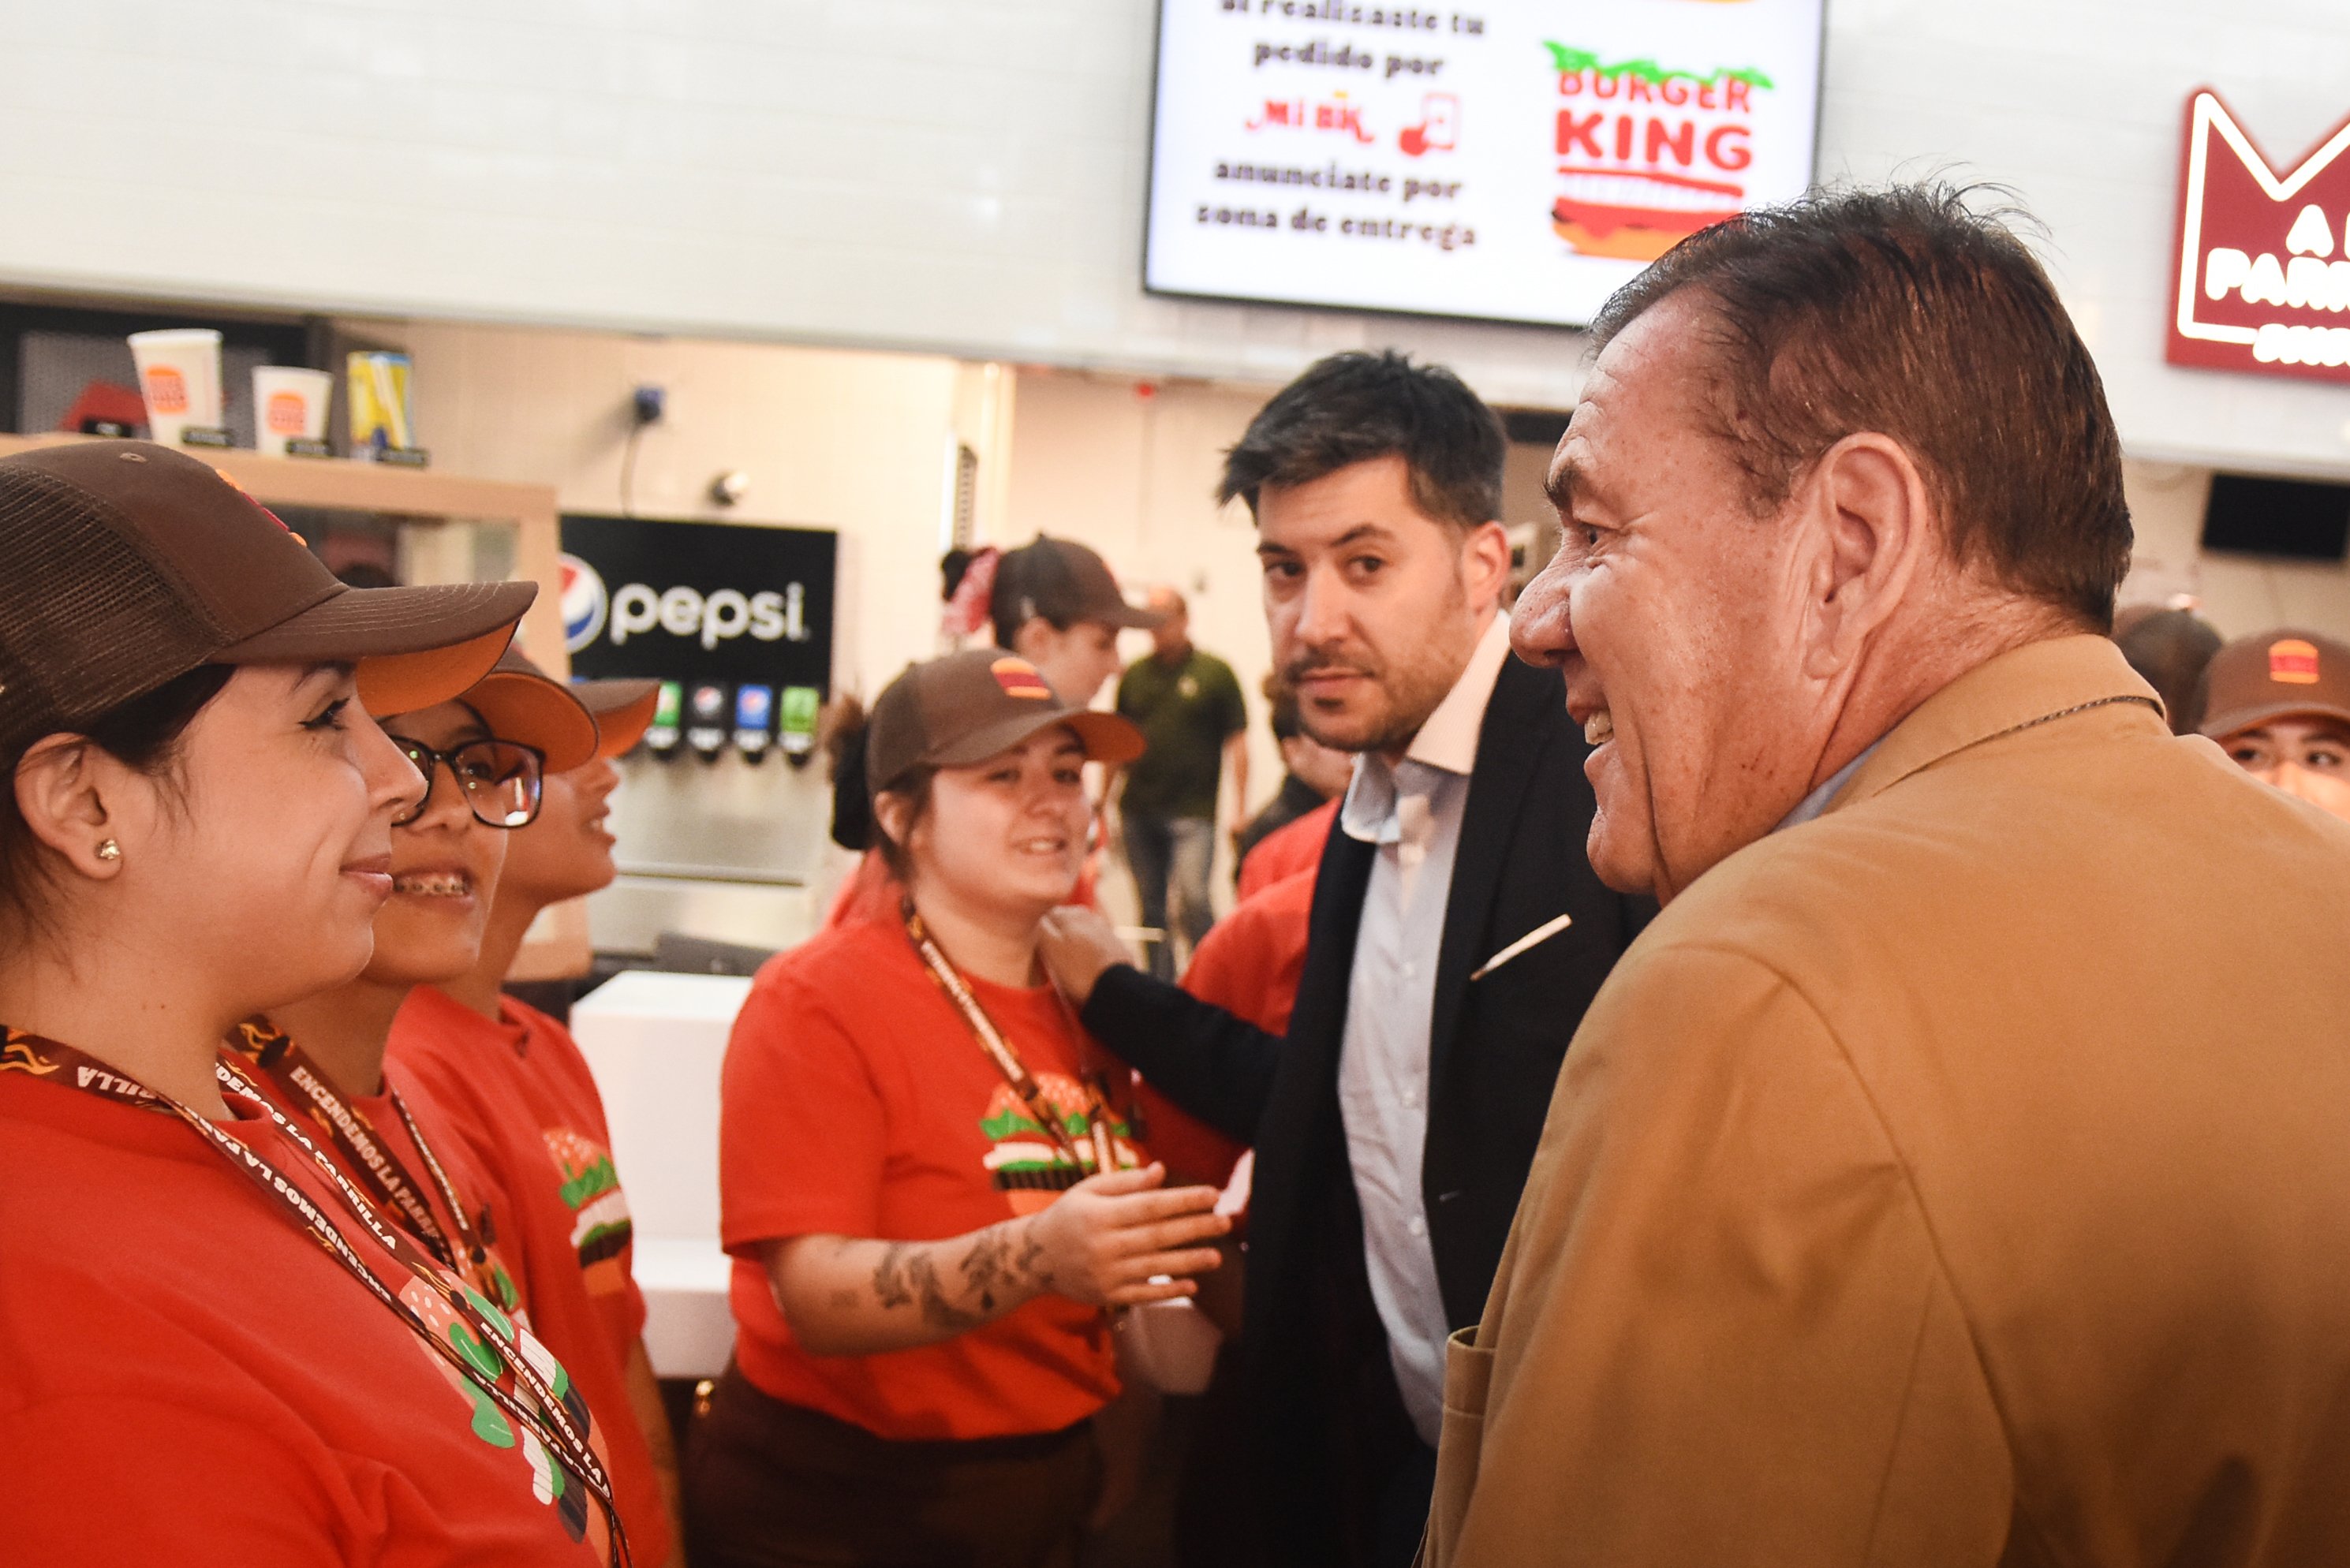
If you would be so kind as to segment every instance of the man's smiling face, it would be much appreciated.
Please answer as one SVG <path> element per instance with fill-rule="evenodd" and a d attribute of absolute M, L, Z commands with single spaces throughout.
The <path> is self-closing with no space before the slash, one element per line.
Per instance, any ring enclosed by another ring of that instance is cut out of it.
<path fill-rule="evenodd" d="M 1588 843 L 1593 867 L 1611 887 L 1669 898 L 1724 856 L 1767 833 L 1805 794 L 1830 716 L 1808 712 L 1799 663 L 1810 556 L 1791 521 L 1799 495 L 1773 518 L 1752 514 L 1745 479 L 1705 422 L 1709 394 L 1700 376 L 1707 345 L 1702 308 L 1692 296 L 1671 295 L 1637 317 L 1600 354 L 1551 469 L 1549 486 L 1565 530 L 1562 548 L 1518 601 L 1512 639 L 1521 658 L 1565 670 L 1568 708 L 1596 748 L 1585 764 L 1598 803 Z"/>

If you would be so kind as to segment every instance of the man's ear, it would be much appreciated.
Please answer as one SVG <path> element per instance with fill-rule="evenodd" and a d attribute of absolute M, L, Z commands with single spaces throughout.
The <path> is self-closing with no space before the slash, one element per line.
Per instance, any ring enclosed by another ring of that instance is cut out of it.
<path fill-rule="evenodd" d="M 1464 586 L 1471 604 L 1499 603 L 1506 590 L 1511 566 L 1511 548 L 1504 525 L 1497 521 L 1488 521 L 1468 531 L 1461 541 L 1461 555 Z"/>
<path fill-rule="evenodd" d="M 1803 489 L 1803 504 L 1820 539 L 1811 574 L 1810 593 L 1814 632 L 1804 653 L 1804 672 L 1817 679 L 1850 669 L 1871 636 L 1893 616 L 1939 545 L 1939 526 L 1930 494 L 1913 457 L 1898 441 L 1877 432 L 1861 432 L 1842 439 L 1819 461 Z"/>
<path fill-rule="evenodd" d="M 119 796 L 129 783 L 128 771 L 85 737 L 58 733 L 36 742 L 20 761 L 12 782 L 17 808 L 34 836 L 79 873 L 95 880 L 110 880 L 123 869 L 120 839 L 127 835 Z M 103 857 L 98 852 L 100 844 L 115 844 L 115 852 Z"/>

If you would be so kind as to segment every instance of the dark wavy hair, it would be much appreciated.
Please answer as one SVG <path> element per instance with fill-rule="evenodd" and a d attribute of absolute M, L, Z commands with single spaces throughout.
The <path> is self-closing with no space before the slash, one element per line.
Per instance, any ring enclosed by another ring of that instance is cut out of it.
<path fill-rule="evenodd" d="M 1415 505 L 1429 517 L 1464 531 L 1500 517 L 1507 439 L 1500 419 L 1455 373 L 1440 366 L 1414 365 L 1406 355 L 1391 351 L 1340 353 L 1315 363 L 1269 400 L 1228 453 L 1217 493 L 1219 504 L 1243 498 L 1254 514 L 1262 486 L 1304 484 L 1355 464 L 1392 455 L 1403 458 Z"/>

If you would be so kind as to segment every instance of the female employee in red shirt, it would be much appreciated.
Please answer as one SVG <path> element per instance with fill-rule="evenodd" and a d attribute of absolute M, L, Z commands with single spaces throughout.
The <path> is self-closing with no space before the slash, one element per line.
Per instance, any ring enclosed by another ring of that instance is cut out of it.
<path fill-rule="evenodd" d="M 876 701 L 867 756 L 875 820 L 908 901 L 895 919 L 837 926 L 765 967 L 735 1025 L 722 1085 L 722 1225 L 734 1264 L 735 1355 L 691 1443 L 686 1484 L 695 1568 L 809 1562 L 1026 1566 L 1066 1562 L 1092 1500 L 1097 1467 L 1087 1423 L 1118 1390 L 1107 1308 L 1190 1294 L 1226 1227 L 1209 1188 L 1164 1190 L 1161 1168 L 1140 1168 L 1123 1092 L 1042 974 L 1035 954 L 1038 922 L 1074 887 L 1087 834 L 1082 764 L 1130 759 L 1140 737 L 1124 720 L 1065 705 L 1024 659 L 976 649 L 910 668 Z"/>
<path fill-rule="evenodd" d="M 518 1141 L 475 1092 L 507 1072 L 506 1043 L 465 1037 L 466 1057 L 433 1066 L 386 1048 L 411 995 L 463 977 L 478 959 L 511 847 L 543 812 L 547 782 L 591 761 L 600 745 L 598 723 L 578 701 L 509 652 L 493 671 L 452 701 L 380 722 L 430 784 L 425 801 L 391 832 L 393 895 L 375 920 L 375 955 L 355 980 L 272 1012 L 269 1020 L 290 1038 L 286 1057 L 273 1061 L 266 1046 L 255 1066 L 269 1075 L 285 1105 L 323 1113 L 327 1138 L 351 1155 L 354 1179 L 369 1180 L 367 1147 L 338 1134 L 335 1108 L 318 1104 L 322 1092 L 349 1095 L 359 1137 L 381 1150 L 422 1134 L 428 1149 L 392 1167 L 430 1199 L 436 1164 L 467 1163 L 476 1173 L 452 1184 L 458 1195 L 480 1191 L 494 1218 L 483 1230 L 497 1265 L 511 1265 L 530 1329 L 558 1358 L 589 1406 L 638 1568 L 658 1568 L 671 1557 L 671 1517 L 657 1464 L 635 1417 L 621 1364 L 610 1355 L 588 1287 L 569 1250 L 570 1216 L 547 1217 L 539 1193 L 549 1162 L 535 1120 Z M 508 1274 L 496 1269 L 484 1292 L 496 1301 Z"/>
<path fill-rule="evenodd" d="M 274 518 L 203 462 L 145 442 L 52 446 L 0 462 L 0 1538 L 12 1568 L 209 1558 L 271 1568 L 365 1562 L 397 1568 L 496 1563 L 583 1568 L 619 1551 L 598 1505 L 609 1484 L 559 1366 L 401 1231 L 298 1125 L 269 1109 L 217 1047 L 239 1019 L 347 981 L 369 961 L 373 918 L 390 893 L 390 824 L 416 802 L 421 781 L 357 701 L 387 711 L 443 701 L 489 668 L 531 596 L 526 586 L 348 591 Z"/>
<path fill-rule="evenodd" d="M 1088 707 L 1120 670 L 1117 639 L 1121 628 L 1150 629 L 1164 621 L 1162 613 L 1128 604 L 1102 556 L 1082 544 L 1042 536 L 1011 551 L 953 552 L 942 562 L 948 632 L 968 637 L 985 626 L 999 647 L 1033 665 L 1059 701 L 1077 708 Z M 837 889 L 825 919 L 827 928 L 854 919 L 894 920 L 901 891 L 875 847 L 866 784 L 862 730 L 850 730 L 833 745 L 834 819 L 830 835 L 841 846 L 864 853 L 856 869 Z M 1091 905 L 1095 899 L 1090 867 L 1082 873 L 1073 901 Z"/>
<path fill-rule="evenodd" d="M 676 1469 L 667 1417 L 640 1338 L 646 1310 L 631 1274 L 632 1225 L 611 1156 L 603 1107 L 584 1057 L 563 1025 L 499 991 L 530 924 L 544 907 L 599 890 L 617 875 L 603 816 L 619 776 L 611 759 L 631 748 L 651 719 L 658 683 L 610 681 L 566 687 L 546 677 L 518 653 L 509 652 L 481 689 L 511 694 L 487 715 L 502 735 L 508 725 L 501 712 L 532 696 L 595 718 L 585 744 L 550 754 L 536 815 L 509 833 L 473 833 L 473 839 L 497 839 L 504 857 L 492 898 L 485 883 L 467 909 L 468 940 L 417 979 L 391 1026 L 388 1064 L 428 1087 L 480 1140 L 515 1209 L 505 1242 L 530 1277 L 534 1326 L 580 1380 L 612 1441 L 623 1509 L 639 1568 L 653 1568 L 667 1556 L 676 1511 Z"/>

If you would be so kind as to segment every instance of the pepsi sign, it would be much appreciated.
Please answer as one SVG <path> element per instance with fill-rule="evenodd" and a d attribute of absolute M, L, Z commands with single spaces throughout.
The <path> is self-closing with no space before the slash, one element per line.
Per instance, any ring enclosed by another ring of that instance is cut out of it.
<path fill-rule="evenodd" d="M 567 514 L 562 522 L 561 607 L 574 673 L 586 678 L 641 677 L 681 681 L 690 689 L 704 684 L 813 687 L 828 694 L 837 539 L 831 531 Z"/>

